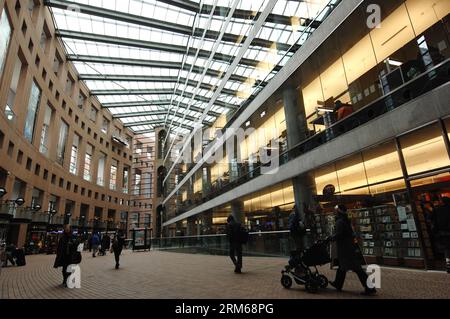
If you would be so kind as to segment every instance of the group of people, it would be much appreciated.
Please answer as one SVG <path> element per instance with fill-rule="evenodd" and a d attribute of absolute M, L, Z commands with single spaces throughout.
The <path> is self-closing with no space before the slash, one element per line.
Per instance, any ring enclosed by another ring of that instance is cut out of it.
<path fill-rule="evenodd" d="M 357 275 L 364 289 L 363 294 L 368 295 L 376 294 L 376 288 L 369 288 L 367 283 L 368 277 L 361 264 L 361 254 L 357 247 L 356 237 L 345 205 L 336 205 L 335 210 L 335 233 L 327 239 L 336 243 L 338 265 L 335 280 L 329 283 L 337 290 L 342 292 L 347 272 L 352 271 Z M 81 254 L 77 254 L 77 248 L 82 241 L 80 237 L 74 237 L 70 226 L 66 226 L 64 233 L 58 244 L 57 254 L 54 266 L 56 268 L 61 267 L 65 286 L 68 276 L 67 267 L 72 264 L 81 262 Z M 227 220 L 226 232 L 229 242 L 229 255 L 235 268 L 234 272 L 238 274 L 242 273 L 243 262 L 242 257 L 242 247 L 246 240 L 242 225 L 231 214 Z M 448 272 L 450 273 L 450 198 L 443 198 L 444 205 L 437 208 L 434 213 L 434 230 L 443 246 L 444 246 Z M 107 234 L 102 238 L 96 233 L 89 239 L 94 258 L 100 245 L 101 253 L 105 254 L 110 247 L 115 256 L 116 268 L 119 269 L 119 260 L 125 241 L 124 234 L 120 231 L 111 239 Z M 289 218 L 289 227 L 297 251 L 304 251 L 304 239 L 306 232 L 306 228 L 300 217 L 299 210 L 295 207 Z"/>
<path fill-rule="evenodd" d="M 69 265 L 77 264 L 81 264 L 81 251 L 83 251 L 84 241 L 81 235 L 79 236 L 75 236 L 70 225 L 66 225 L 64 229 L 64 233 L 60 240 L 59 240 L 54 264 L 54 268 L 58 268 L 62 267 L 63 282 L 63 286 L 67 287 L 67 280 L 71 274 L 67 272 Z M 108 236 L 103 236 L 105 246 L 102 245 L 102 249 L 108 247 L 115 257 L 115 269 L 119 269 L 120 256 L 122 252 L 125 242 L 125 238 L 123 233 L 120 229 L 112 239 Z M 93 257 L 95 257 L 95 253 L 98 247 L 101 242 L 99 236 L 95 232 L 90 243 L 92 249 L 94 252 Z M 109 237 L 109 243 L 105 242 Z"/>
<path fill-rule="evenodd" d="M 88 245 L 90 253 L 92 250 L 92 257 L 96 257 L 97 253 L 101 256 L 105 256 L 107 251 L 110 250 L 111 246 L 111 237 L 110 237 L 107 232 L 106 234 L 102 236 L 98 233 L 96 231 L 93 235 L 89 236 L 88 241 Z"/>
<path fill-rule="evenodd" d="M 376 294 L 376 289 L 368 287 L 367 282 L 368 276 L 361 266 L 361 260 L 355 248 L 355 236 L 347 212 L 347 208 L 343 205 L 339 205 L 335 207 L 336 219 L 336 232 L 329 239 L 336 242 L 337 252 L 337 257 L 339 265 L 336 275 L 336 279 L 330 284 L 339 291 L 342 291 L 347 272 L 351 270 L 356 273 L 364 289 L 363 295 L 372 295 Z M 230 257 L 235 267 L 235 273 L 242 273 L 242 254 L 241 225 L 231 214 L 227 221 L 227 236 L 229 240 L 230 253 Z M 301 216 L 295 206 L 289 218 L 291 236 L 296 246 L 296 250 L 300 252 L 304 250 L 304 237 L 306 233 L 306 228 L 300 217 Z"/>

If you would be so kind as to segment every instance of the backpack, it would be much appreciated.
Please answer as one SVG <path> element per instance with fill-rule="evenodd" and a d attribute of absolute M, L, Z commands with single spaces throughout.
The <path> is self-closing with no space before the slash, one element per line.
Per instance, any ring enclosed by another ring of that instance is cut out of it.
<path fill-rule="evenodd" d="M 249 233 L 247 229 L 241 226 L 239 229 L 238 238 L 239 242 L 242 244 L 246 244 L 249 240 Z"/>

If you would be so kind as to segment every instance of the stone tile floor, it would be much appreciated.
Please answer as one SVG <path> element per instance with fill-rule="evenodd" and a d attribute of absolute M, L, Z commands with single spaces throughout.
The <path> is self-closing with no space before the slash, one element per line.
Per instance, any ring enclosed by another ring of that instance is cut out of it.
<path fill-rule="evenodd" d="M 385 298 L 389 299 L 412 298 L 450 298 L 450 275 L 442 272 L 428 272 L 402 269 L 382 268 L 382 287 L 376 297 L 365 297 L 358 295 L 362 290 L 355 274 L 348 274 L 343 293 L 339 293 L 331 288 L 312 294 L 307 293 L 303 286 L 294 285 L 292 289 L 286 290 L 280 285 L 281 271 L 288 261 L 281 258 L 265 258 L 253 257 L 244 258 L 244 273 L 240 275 L 234 274 L 232 264 L 228 257 L 161 252 L 138 252 L 124 251 L 119 271 L 114 269 L 114 258 L 111 254 L 94 258 L 86 252 L 83 256 L 83 260 L 80 266 L 82 272 L 81 289 L 69 289 L 61 287 L 62 278 L 61 269 L 53 269 L 54 255 L 27 256 L 27 266 L 18 268 L 14 267 L 2 268 L 0 275 L 0 299 L 215 299 L 316 299 Z M 329 278 L 334 278 L 334 271 L 322 266 L 321 271 Z"/>

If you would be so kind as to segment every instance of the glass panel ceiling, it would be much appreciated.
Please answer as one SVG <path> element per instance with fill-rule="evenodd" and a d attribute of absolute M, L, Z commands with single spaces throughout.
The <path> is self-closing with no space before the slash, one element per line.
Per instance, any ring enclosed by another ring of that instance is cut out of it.
<path fill-rule="evenodd" d="M 148 131 L 158 126 L 168 125 L 173 133 L 187 134 L 197 118 L 206 123 L 213 123 L 218 116 L 236 111 L 248 99 L 258 93 L 306 40 L 337 4 L 340 0 L 251 0 L 201 0 L 187 2 L 167 0 L 78 0 L 69 2 L 62 0 L 49 0 L 45 2 L 51 9 L 58 32 L 63 41 L 70 59 L 89 88 L 101 103 L 135 132 Z M 272 3 L 274 6 L 265 22 L 256 30 L 255 23 L 262 12 Z M 236 67 L 231 69 L 232 62 L 239 53 L 244 54 Z M 255 34 L 248 49 L 243 52 L 243 46 L 251 34 Z M 211 101 L 221 83 L 223 87 L 215 100 Z M 232 76 L 223 84 L 225 73 Z"/>

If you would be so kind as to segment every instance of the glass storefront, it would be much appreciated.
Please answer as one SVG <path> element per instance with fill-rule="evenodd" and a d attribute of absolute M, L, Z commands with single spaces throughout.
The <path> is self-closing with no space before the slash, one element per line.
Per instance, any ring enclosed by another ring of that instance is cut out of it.
<path fill-rule="evenodd" d="M 443 250 L 434 236 L 432 230 L 432 220 L 433 208 L 441 204 L 442 196 L 450 196 L 450 156 L 447 148 L 448 134 L 444 129 L 448 129 L 450 119 L 443 119 L 442 124 L 438 121 L 392 140 L 344 158 L 326 166 L 316 169 L 312 172 L 315 183 L 315 203 L 311 204 L 306 217 L 306 226 L 311 230 L 312 240 L 326 237 L 334 233 L 334 207 L 338 204 L 345 204 L 349 209 L 349 215 L 367 261 L 385 265 L 440 269 L 443 264 Z M 288 231 L 288 217 L 295 203 L 292 182 L 288 181 L 237 200 L 241 202 L 245 225 L 252 233 Z M 204 214 L 196 221 L 199 226 L 200 235 L 224 233 L 228 215 L 233 211 L 230 204 Z M 332 194 L 326 191 L 331 184 L 336 191 Z M 183 222 L 181 227 L 187 227 L 188 221 Z"/>

